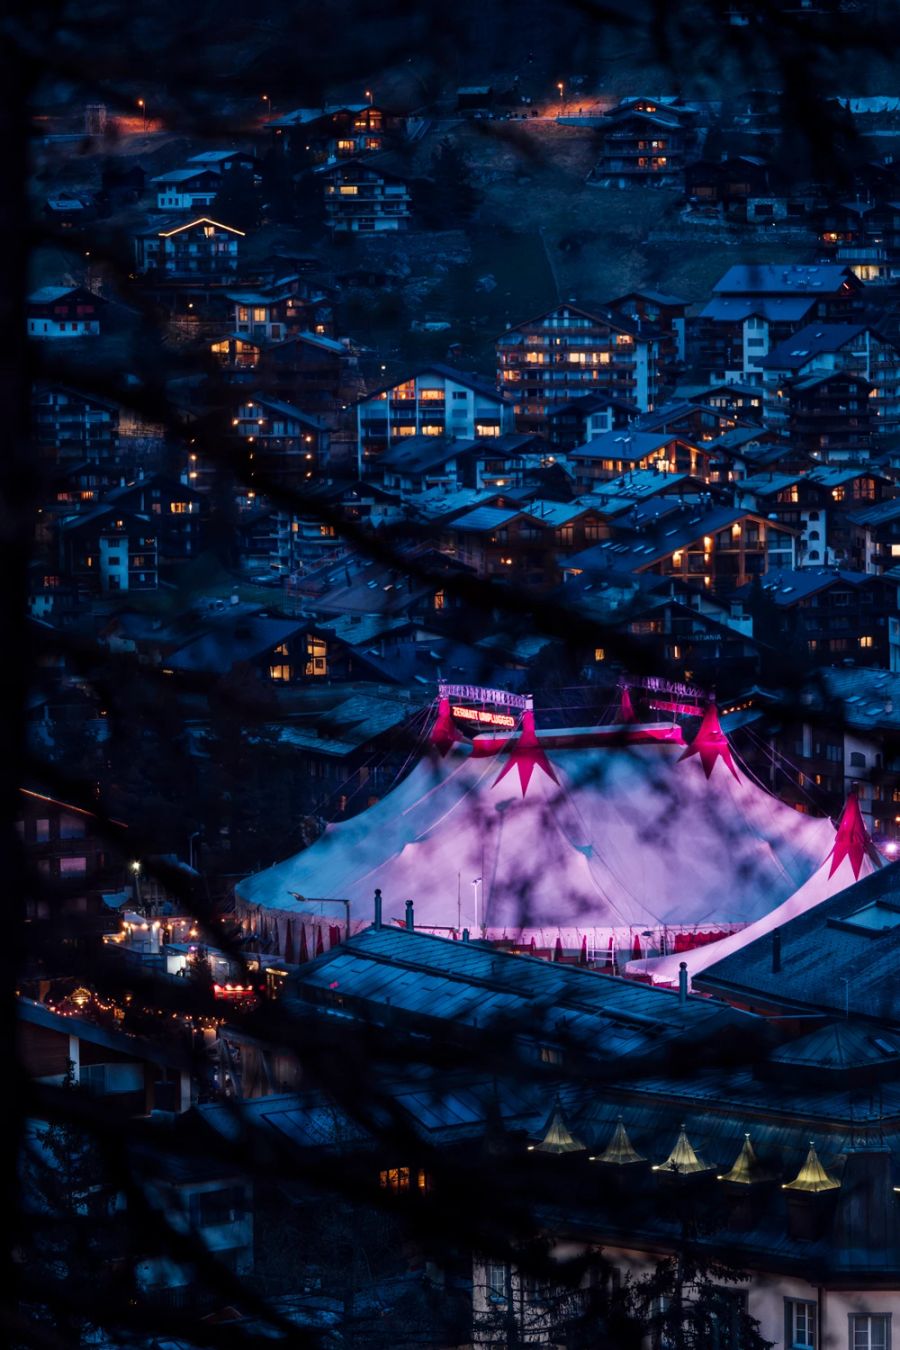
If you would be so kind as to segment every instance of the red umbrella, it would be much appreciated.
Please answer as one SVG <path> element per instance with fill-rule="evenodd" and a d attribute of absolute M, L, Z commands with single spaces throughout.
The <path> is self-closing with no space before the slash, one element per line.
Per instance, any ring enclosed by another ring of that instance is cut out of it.
<path fill-rule="evenodd" d="M 299 958 L 299 963 L 304 963 L 309 960 L 309 956 L 305 924 L 301 922 L 300 929 Z"/>
<path fill-rule="evenodd" d="M 286 920 L 286 932 L 284 950 L 284 961 L 288 964 L 295 964 L 294 945 L 291 919 Z"/>
<path fill-rule="evenodd" d="M 586 965 L 588 960 L 587 945 L 587 938 L 585 934 L 582 939 L 580 958 L 580 965 Z"/>
<path fill-rule="evenodd" d="M 321 927 L 317 926 L 316 931 L 316 941 L 315 954 L 317 957 L 324 954 L 324 946 Z"/>
<path fill-rule="evenodd" d="M 642 953 L 640 937 L 635 933 L 631 956 L 632 961 L 640 960 L 642 957 Z"/>
<path fill-rule="evenodd" d="M 560 961 L 563 956 L 563 949 L 560 935 L 557 936 L 555 944 L 554 955 L 554 961 Z"/>

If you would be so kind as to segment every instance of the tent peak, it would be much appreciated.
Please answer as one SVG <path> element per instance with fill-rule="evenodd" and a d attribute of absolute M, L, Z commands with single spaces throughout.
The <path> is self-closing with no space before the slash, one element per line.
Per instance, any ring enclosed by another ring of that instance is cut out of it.
<path fill-rule="evenodd" d="M 738 782 L 738 773 L 733 761 L 729 743 L 720 725 L 716 703 L 711 699 L 705 709 L 700 727 L 693 741 L 683 752 L 679 758 L 679 762 L 697 754 L 700 758 L 707 780 L 711 776 L 717 759 L 721 759 Z"/>

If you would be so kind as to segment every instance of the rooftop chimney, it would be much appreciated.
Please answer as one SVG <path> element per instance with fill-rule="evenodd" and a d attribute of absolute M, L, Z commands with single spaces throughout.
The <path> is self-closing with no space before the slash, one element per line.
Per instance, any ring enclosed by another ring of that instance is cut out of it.
<path fill-rule="evenodd" d="M 374 894 L 374 927 L 381 930 L 382 924 L 382 894 L 380 889 L 376 888 Z"/>
<path fill-rule="evenodd" d="M 772 973 L 779 973 L 782 967 L 781 954 L 781 933 L 780 928 L 775 928 L 772 933 Z"/>
<path fill-rule="evenodd" d="M 405 924 L 407 931 L 414 931 L 415 927 L 414 918 L 414 909 L 413 902 L 411 899 L 406 901 Z"/>
<path fill-rule="evenodd" d="M 686 1004 L 688 995 L 688 970 L 686 961 L 679 962 L 679 1004 Z"/>

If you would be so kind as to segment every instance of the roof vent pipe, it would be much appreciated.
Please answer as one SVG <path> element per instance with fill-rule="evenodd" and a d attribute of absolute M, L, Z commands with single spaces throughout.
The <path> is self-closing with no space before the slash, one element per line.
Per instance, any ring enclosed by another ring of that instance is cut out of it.
<path fill-rule="evenodd" d="M 688 995 L 688 970 L 686 961 L 679 962 L 679 987 L 678 992 L 680 1004 L 686 1004 Z"/>
<path fill-rule="evenodd" d="M 406 900 L 405 925 L 407 931 L 414 931 L 415 927 L 414 918 L 414 906 L 412 900 Z"/>
<path fill-rule="evenodd" d="M 775 928 L 772 933 L 772 973 L 780 973 L 782 966 L 781 935 L 780 928 Z"/>
<path fill-rule="evenodd" d="M 375 929 L 381 929 L 382 925 L 382 894 L 380 889 L 376 888 L 374 894 L 374 925 Z"/>

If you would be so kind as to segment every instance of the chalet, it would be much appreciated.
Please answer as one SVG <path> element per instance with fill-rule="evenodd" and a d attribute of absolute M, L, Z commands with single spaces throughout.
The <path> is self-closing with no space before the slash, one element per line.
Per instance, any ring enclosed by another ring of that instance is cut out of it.
<path fill-rule="evenodd" d="M 81 926 L 84 932 L 111 931 L 115 925 L 112 913 L 102 903 L 100 894 L 125 884 L 124 861 L 92 812 L 37 791 L 23 788 L 20 792 L 16 829 L 24 854 L 28 871 L 34 882 L 26 896 L 25 913 L 29 922 L 51 921 L 59 928 L 70 926 L 73 933 Z"/>
<path fill-rule="evenodd" d="M 83 463 L 108 464 L 116 459 L 118 451 L 119 407 L 115 403 L 62 385 L 39 383 L 32 385 L 31 426 L 32 443 L 41 457 L 58 465 Z"/>
<path fill-rule="evenodd" d="M 819 238 L 828 255 L 851 268 L 855 275 L 868 284 L 882 284 L 894 280 L 900 272 L 900 204 L 894 183 L 890 200 L 867 194 L 852 201 L 832 203 L 821 212 L 818 219 Z"/>
<path fill-rule="evenodd" d="M 735 501 L 768 513 L 770 518 L 799 530 L 797 561 L 800 566 L 847 565 L 852 555 L 852 528 L 849 524 L 849 513 L 868 504 L 882 501 L 890 488 L 889 479 L 867 468 L 817 466 L 806 472 L 772 471 L 743 477 L 735 487 Z"/>
<path fill-rule="evenodd" d="M 870 574 L 880 575 L 896 567 L 900 558 L 900 499 L 893 499 L 855 509 L 848 513 L 847 520 L 852 532 L 849 547 L 849 561 L 851 565 Z"/>
<path fill-rule="evenodd" d="M 708 478 L 711 453 L 707 446 L 698 446 L 684 438 L 667 432 L 654 432 L 629 429 L 623 432 L 608 432 L 572 450 L 566 458 L 575 475 L 576 486 L 582 491 L 588 491 L 596 484 L 628 472 L 653 469 L 662 474 L 688 473 L 704 479 Z"/>
<path fill-rule="evenodd" d="M 46 199 L 43 210 L 46 217 L 55 227 L 68 230 L 72 229 L 77 230 L 96 217 L 96 205 L 90 197 L 66 192 L 58 192 Z"/>
<path fill-rule="evenodd" d="M 232 436 L 239 440 L 245 450 L 250 477 L 269 478 L 285 486 L 298 486 L 315 477 L 327 461 L 329 434 L 318 419 L 293 405 L 259 394 L 255 394 L 236 404 L 232 418 Z"/>
<path fill-rule="evenodd" d="M 513 582 L 532 588 L 551 588 L 559 583 L 561 573 L 558 559 L 609 537 L 609 529 L 596 507 L 576 500 L 569 503 L 533 501 L 526 507 L 482 505 L 451 520 L 444 527 L 444 551 L 483 578 Z"/>
<path fill-rule="evenodd" d="M 356 372 L 358 357 L 348 340 L 339 340 L 312 332 L 298 332 L 281 340 L 231 333 L 211 344 L 211 352 L 231 384 L 252 385 L 254 389 L 282 400 L 295 399 L 304 410 L 324 418 L 332 425 L 345 402 Z"/>
<path fill-rule="evenodd" d="M 331 163 L 337 160 L 377 153 L 385 149 L 387 140 L 400 128 L 403 120 L 374 104 L 330 105 L 318 109 L 300 108 L 271 120 L 266 124 L 274 143 L 282 152 L 290 154 L 295 162 L 311 164 Z"/>
<path fill-rule="evenodd" d="M 383 159 L 356 157 L 317 171 L 322 186 L 326 226 L 334 233 L 371 233 L 394 232 L 408 228 L 412 214 L 412 199 L 408 180 L 387 168 Z"/>
<path fill-rule="evenodd" d="M 245 236 L 244 232 L 204 216 L 190 222 L 152 229 L 135 236 L 136 269 L 140 273 L 152 272 L 173 277 L 197 277 L 228 279 L 239 271 L 241 241 Z"/>
<path fill-rule="evenodd" d="M 772 568 L 761 581 L 762 593 L 767 602 L 764 618 L 765 632 L 760 634 L 766 642 L 779 648 L 782 653 L 792 653 L 803 663 L 828 666 L 850 659 L 860 666 L 886 666 L 888 658 L 888 616 L 893 607 L 893 587 L 883 578 L 843 568 L 806 566 L 798 570 Z M 752 587 L 736 593 L 747 606 L 752 602 Z"/>
<path fill-rule="evenodd" d="M 220 191 L 222 180 L 220 172 L 216 169 L 196 165 L 170 170 L 151 179 L 150 183 L 156 194 L 157 209 L 164 211 L 189 211 L 195 213 L 209 208 Z"/>
<path fill-rule="evenodd" d="M 249 153 L 233 150 L 208 150 L 188 157 L 186 164 L 191 167 L 196 166 L 202 169 L 208 169 L 221 174 L 226 174 L 234 170 L 258 176 L 260 165 L 256 157 Z"/>
<path fill-rule="evenodd" d="M 812 266 L 734 265 L 713 288 L 713 299 L 703 308 L 694 324 L 695 361 L 711 381 L 760 381 L 762 363 L 772 349 L 806 325 L 817 321 L 836 322 L 849 318 L 859 306 L 862 284 L 847 267 L 836 264 L 820 264 Z"/>
<path fill-rule="evenodd" d="M 280 278 L 268 285 L 252 288 L 236 288 L 226 292 L 226 298 L 233 307 L 232 329 L 235 335 L 279 341 L 302 332 L 324 337 L 330 330 L 332 313 L 330 300 L 321 287 L 302 279 L 296 273 Z"/>
<path fill-rule="evenodd" d="M 785 425 L 790 419 L 789 384 L 805 381 L 814 376 L 838 371 L 858 376 L 874 387 L 868 398 L 875 415 L 875 427 L 880 434 L 900 430 L 900 350 L 877 331 L 866 324 L 830 322 L 809 324 L 775 347 L 760 362 L 767 420 L 773 426 Z M 851 435 L 848 446 L 855 445 Z"/>
<path fill-rule="evenodd" d="M 311 674 L 324 675 L 328 672 L 322 655 L 320 669 L 315 641 L 308 638 L 304 622 L 245 612 L 243 608 L 237 613 L 232 609 L 209 613 L 199 625 L 199 632 L 166 654 L 163 670 L 183 677 L 224 678 L 237 671 L 245 671 L 257 679 L 277 685 L 290 684 Z"/>
<path fill-rule="evenodd" d="M 775 431 L 763 427 L 753 428 L 739 428 L 723 433 L 707 445 L 711 455 L 709 468 L 711 482 L 720 483 L 732 482 L 763 471 L 793 472 L 807 470 L 813 463 L 806 454 L 801 454 L 782 442 Z"/>
<path fill-rule="evenodd" d="M 623 185 L 627 182 L 670 182 L 681 174 L 695 143 L 696 110 L 673 100 L 637 97 L 624 99 L 605 115 L 605 125 L 601 130 L 602 150 L 592 173 L 592 181 L 620 180 Z"/>
<path fill-rule="evenodd" d="M 498 436 L 511 429 L 512 411 L 501 392 L 480 379 L 439 363 L 424 368 L 403 380 L 373 391 L 357 404 L 357 447 L 360 478 L 366 463 L 389 449 L 400 439 L 411 436 L 450 437 L 467 440 Z"/>
<path fill-rule="evenodd" d="M 691 203 L 706 207 L 712 207 L 726 215 L 746 220 L 749 203 L 755 199 L 768 196 L 770 189 L 768 162 L 755 156 L 725 155 L 719 161 L 699 160 L 687 165 L 685 171 L 685 193 Z"/>
<path fill-rule="evenodd" d="M 706 405 L 696 400 L 674 399 L 657 407 L 653 412 L 640 415 L 632 424 L 634 429 L 642 431 L 656 431 L 680 435 L 696 444 L 713 440 L 722 434 L 739 426 L 749 428 L 753 424 L 722 409 Z"/>
<path fill-rule="evenodd" d="M 207 509 L 207 501 L 204 495 L 193 487 L 161 474 L 153 474 L 115 488 L 104 495 L 104 503 L 153 520 L 158 531 L 158 561 L 185 559 L 195 556 L 202 551 Z"/>
<path fill-rule="evenodd" d="M 758 424 L 762 420 L 763 408 L 762 393 L 758 386 L 733 382 L 719 384 L 713 384 L 703 389 L 685 392 L 684 397 L 690 401 L 702 404 L 748 423 Z"/>
<path fill-rule="evenodd" d="M 862 376 L 846 370 L 837 370 L 787 382 L 788 428 L 791 443 L 813 457 L 832 463 L 844 458 L 866 457 L 875 446 L 876 421 L 875 386 Z"/>
<path fill-rule="evenodd" d="M 688 302 L 676 295 L 650 289 L 633 291 L 605 302 L 603 308 L 623 315 L 638 327 L 639 331 L 646 331 L 658 334 L 660 341 L 660 360 L 663 365 L 672 365 L 685 361 L 686 349 L 686 313 Z"/>
<path fill-rule="evenodd" d="M 155 590 L 157 586 L 158 542 L 159 524 L 151 516 L 128 512 L 109 505 L 100 505 L 92 511 L 61 521 L 59 531 L 61 565 L 64 573 L 72 577 L 82 590 L 104 595 L 129 590 Z"/>
<path fill-rule="evenodd" d="M 648 528 L 640 528 L 642 521 L 613 543 L 596 545 L 568 559 L 565 572 L 577 575 L 587 571 L 647 572 L 679 578 L 692 587 L 708 588 L 713 594 L 728 594 L 754 577 L 763 575 L 772 567 L 795 566 L 796 532 L 746 509 L 724 506 L 707 507 L 686 503 L 682 506 L 673 501 L 665 512 L 658 511 Z"/>
<path fill-rule="evenodd" d="M 549 445 L 556 451 L 565 451 L 607 432 L 626 428 L 639 411 L 637 405 L 605 394 L 582 394 L 566 402 L 549 406 L 546 420 Z"/>
<path fill-rule="evenodd" d="M 651 410 L 657 401 L 659 344 L 657 337 L 643 335 L 635 323 L 611 312 L 592 312 L 567 303 L 511 328 L 496 341 L 499 384 L 512 396 L 517 429 L 543 434 L 554 405 L 570 402 L 583 394 L 603 394 L 636 404 L 641 411 Z"/>
<path fill-rule="evenodd" d="M 29 294 L 26 303 L 27 332 L 30 337 L 41 340 L 71 339 L 98 336 L 101 331 L 101 315 L 108 302 L 84 287 L 45 286 Z"/>

